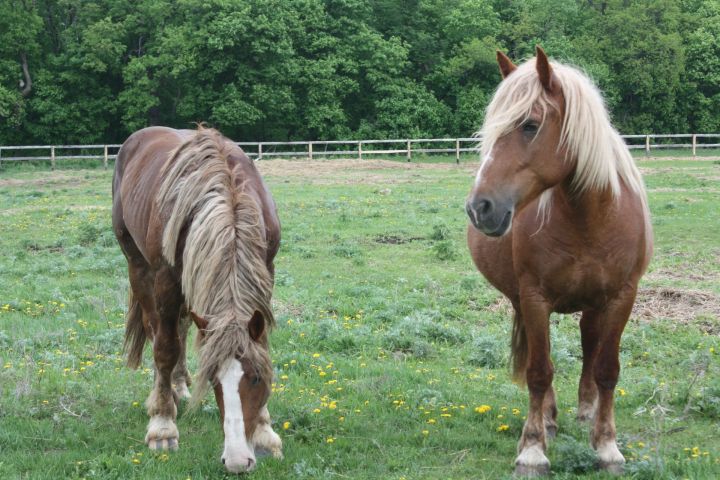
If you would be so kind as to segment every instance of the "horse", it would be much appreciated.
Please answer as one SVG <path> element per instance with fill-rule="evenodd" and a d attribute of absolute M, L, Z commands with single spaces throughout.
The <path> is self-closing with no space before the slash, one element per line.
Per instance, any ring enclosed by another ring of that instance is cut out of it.
<path fill-rule="evenodd" d="M 133 133 L 120 148 L 115 166 L 112 189 L 113 200 L 112 213 L 113 230 L 127 260 L 130 289 L 124 346 L 131 369 L 140 366 L 146 340 L 152 341 L 155 376 L 153 388 L 146 402 L 149 420 L 145 442 L 151 450 L 177 450 L 180 436 L 175 423 L 179 398 L 190 398 L 190 407 L 197 407 L 212 383 L 224 432 L 224 449 L 221 459 L 228 472 L 239 473 L 254 469 L 257 451 L 282 457 L 282 441 L 273 430 L 267 406 L 273 373 L 268 344 L 268 332 L 275 322 L 270 303 L 274 279 L 274 259 L 280 244 L 280 228 L 275 203 L 253 162 L 238 146 L 215 130 L 201 126 L 196 130 L 177 130 L 164 127 L 149 127 Z M 185 363 L 186 337 L 191 319 L 198 327 L 199 365 L 193 395 L 189 393 L 190 378 Z"/>
<path fill-rule="evenodd" d="M 503 78 L 487 108 L 480 134 L 481 163 L 466 203 L 468 217 L 467 242 L 475 266 L 512 304 L 514 315 L 511 349 L 514 379 L 529 388 L 529 407 L 515 461 L 515 475 L 532 476 L 549 474 L 550 463 L 545 454 L 548 438 L 555 436 L 557 409 L 552 383 L 554 368 L 550 358 L 549 319 L 551 312 L 566 313 L 581 312 L 580 326 L 583 361 L 578 393 L 577 419 L 592 422 L 590 441 L 597 454 L 601 469 L 621 474 L 625 459 L 617 447 L 613 397 L 619 374 L 619 343 L 634 304 L 639 281 L 651 260 L 653 244 L 648 205 L 643 179 L 621 137 L 612 125 L 601 94 L 589 78 L 578 69 L 550 60 L 538 45 L 535 57 L 518 66 L 499 50 L 496 58 Z"/>

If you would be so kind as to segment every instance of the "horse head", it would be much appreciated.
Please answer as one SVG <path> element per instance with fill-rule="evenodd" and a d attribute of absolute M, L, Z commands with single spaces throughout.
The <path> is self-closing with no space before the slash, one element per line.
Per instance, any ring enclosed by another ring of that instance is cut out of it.
<path fill-rule="evenodd" d="M 501 52 L 497 51 L 497 59 L 503 79 L 488 109 L 482 131 L 482 162 L 466 204 L 466 210 L 474 227 L 490 236 L 501 236 L 510 231 L 514 214 L 539 196 L 547 189 L 561 182 L 571 174 L 573 165 L 566 161 L 566 153 L 562 139 L 565 102 L 562 90 L 551 65 L 543 50 L 537 46 L 535 62 L 529 61 L 518 67 Z"/>
<path fill-rule="evenodd" d="M 224 449 L 220 459 L 230 473 L 240 473 L 252 471 L 256 464 L 256 450 L 268 450 L 276 456 L 280 456 L 281 440 L 269 426 L 270 420 L 266 405 L 271 392 L 271 379 L 267 369 L 258 366 L 257 362 L 243 352 L 238 352 L 231 356 L 219 361 L 211 382 L 220 413 L 224 436 Z M 261 313 L 256 310 L 246 325 L 250 343 L 249 349 L 258 350 L 267 350 L 267 345 L 265 328 L 266 323 Z M 208 321 L 192 312 L 192 317 L 199 329 L 201 349 L 208 331 Z"/>

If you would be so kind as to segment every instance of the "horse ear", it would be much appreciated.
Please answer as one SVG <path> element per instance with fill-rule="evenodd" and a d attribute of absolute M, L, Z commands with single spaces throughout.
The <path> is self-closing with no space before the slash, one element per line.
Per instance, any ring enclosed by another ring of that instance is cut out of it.
<path fill-rule="evenodd" d="M 496 54 L 497 62 L 499 66 L 500 71 L 503 78 L 505 78 L 509 75 L 516 70 L 516 66 L 504 53 L 497 49 Z"/>
<path fill-rule="evenodd" d="M 545 90 L 551 90 L 552 70 L 547 56 L 542 48 L 538 45 L 536 45 L 536 69 L 539 76 L 540 81 L 543 86 Z"/>
<path fill-rule="evenodd" d="M 192 319 L 196 325 L 199 330 L 206 330 L 208 325 L 208 321 L 205 319 L 199 316 L 194 312 L 190 309 L 190 315 Z"/>
<path fill-rule="evenodd" d="M 256 310 L 253 315 L 249 322 L 248 327 L 248 331 L 250 336 L 253 340 L 257 342 L 261 337 L 264 332 L 265 328 L 265 321 L 263 316 L 260 312 Z"/>

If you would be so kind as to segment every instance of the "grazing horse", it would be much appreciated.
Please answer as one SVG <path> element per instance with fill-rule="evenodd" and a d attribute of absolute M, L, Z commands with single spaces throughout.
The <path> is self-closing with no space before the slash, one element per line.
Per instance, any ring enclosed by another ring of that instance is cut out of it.
<path fill-rule="evenodd" d="M 601 468 L 616 473 L 623 471 L 624 458 L 617 447 L 612 398 L 619 374 L 619 342 L 635 300 L 638 283 L 652 256 L 652 232 L 643 180 L 623 140 L 611 124 L 601 94 L 589 79 L 577 69 L 550 61 L 539 46 L 535 58 L 516 67 L 502 52 L 496 54 L 503 79 L 488 107 L 481 133 L 482 162 L 465 206 L 471 222 L 467 232 L 470 254 L 481 273 L 511 301 L 515 313 L 511 345 L 515 380 L 528 384 L 529 410 L 518 447 L 514 473 L 531 476 L 549 473 L 549 461 L 545 455 L 547 438 L 555 435 L 557 410 L 552 386 L 553 368 L 550 358 L 549 321 L 550 312 L 582 312 L 580 323 L 583 363 L 579 387 L 578 419 L 593 422 L 590 443 L 597 452 Z"/>
<path fill-rule="evenodd" d="M 152 449 L 178 449 L 179 432 L 175 423 L 178 397 L 188 397 L 189 376 L 185 366 L 185 341 L 191 317 L 198 327 L 199 367 L 191 404 L 197 405 L 212 384 L 222 420 L 225 446 L 221 459 L 228 471 L 238 473 L 253 470 L 258 449 L 281 457 L 281 440 L 271 427 L 267 406 L 273 372 L 268 351 L 268 330 L 275 322 L 270 305 L 273 282 L 273 260 L 280 243 L 280 230 L 275 204 L 252 161 L 234 144 L 214 130 L 200 127 L 197 131 L 152 127 L 133 133 L 119 150 L 113 182 L 113 229 L 127 260 L 131 294 L 125 341 L 129 366 L 135 368 L 140 364 L 146 338 L 152 341 L 155 372 L 154 386 L 145 404 L 150 417 L 145 443 Z"/>

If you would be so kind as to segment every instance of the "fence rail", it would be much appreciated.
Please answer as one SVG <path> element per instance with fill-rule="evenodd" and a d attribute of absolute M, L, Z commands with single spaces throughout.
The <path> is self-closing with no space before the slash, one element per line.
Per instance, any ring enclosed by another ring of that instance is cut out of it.
<path fill-rule="evenodd" d="M 457 163 L 462 153 L 475 152 L 480 138 L 440 138 L 436 139 L 343 140 L 320 141 L 256 142 L 236 142 L 252 158 L 258 160 L 271 157 L 306 158 L 311 159 L 321 157 L 341 155 L 361 158 L 371 155 L 405 155 L 407 160 L 411 162 L 413 154 L 454 154 Z M 121 145 L 115 144 L 106 145 L 54 145 L 32 146 L 0 146 L 0 165 L 5 162 L 49 160 L 53 169 L 59 160 L 80 159 L 101 159 L 106 169 L 110 159 L 115 159 Z M 630 149 L 644 149 L 648 156 L 653 149 L 692 149 L 692 155 L 696 157 L 697 149 L 708 148 L 720 148 L 720 140 L 719 134 L 671 134 L 621 135 Z M 672 139 L 685 139 L 681 143 Z M 29 151 L 34 155 L 29 155 L 24 151 Z"/>

